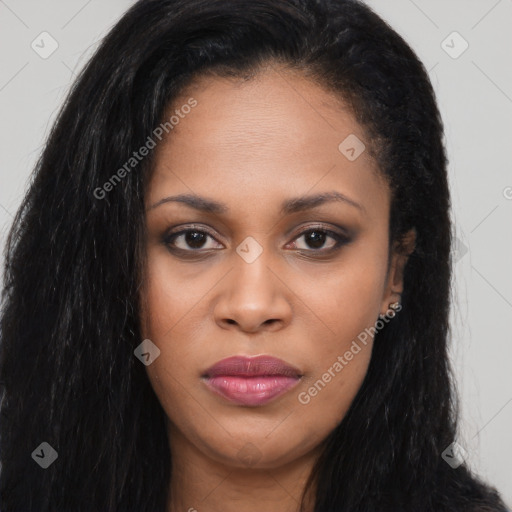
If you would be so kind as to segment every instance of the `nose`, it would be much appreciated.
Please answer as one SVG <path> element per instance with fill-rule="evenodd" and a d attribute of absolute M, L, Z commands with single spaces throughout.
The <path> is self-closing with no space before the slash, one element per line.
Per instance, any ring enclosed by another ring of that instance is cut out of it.
<path fill-rule="evenodd" d="M 291 297 L 291 292 L 284 282 L 282 278 L 278 277 L 278 272 L 269 265 L 269 262 L 262 253 L 256 261 L 248 263 L 238 256 L 234 254 L 234 268 L 230 271 L 222 282 L 214 309 L 215 321 L 221 328 L 239 330 L 249 333 L 254 333 L 260 331 L 278 331 L 290 323 L 292 314 Z"/>

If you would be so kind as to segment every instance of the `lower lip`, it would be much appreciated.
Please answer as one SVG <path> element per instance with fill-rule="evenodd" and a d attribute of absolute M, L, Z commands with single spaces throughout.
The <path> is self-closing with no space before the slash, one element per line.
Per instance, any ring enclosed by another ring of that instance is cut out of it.
<path fill-rule="evenodd" d="M 257 406 L 265 404 L 283 394 L 295 386 L 300 381 L 299 377 L 296 378 L 278 375 L 273 376 L 259 376 L 251 377 L 229 376 L 219 376 L 207 378 L 204 381 L 209 388 L 217 394 L 227 399 L 240 405 L 251 406 Z"/>

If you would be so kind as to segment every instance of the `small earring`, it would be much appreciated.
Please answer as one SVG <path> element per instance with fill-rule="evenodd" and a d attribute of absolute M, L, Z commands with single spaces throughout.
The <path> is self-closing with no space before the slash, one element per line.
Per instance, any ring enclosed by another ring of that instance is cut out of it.
<path fill-rule="evenodd" d="M 389 308 L 395 311 L 399 310 L 401 306 L 401 302 L 397 301 L 393 303 L 389 303 Z M 379 314 L 379 318 L 382 319 L 386 318 L 386 314 L 381 314 L 383 313 Z"/>

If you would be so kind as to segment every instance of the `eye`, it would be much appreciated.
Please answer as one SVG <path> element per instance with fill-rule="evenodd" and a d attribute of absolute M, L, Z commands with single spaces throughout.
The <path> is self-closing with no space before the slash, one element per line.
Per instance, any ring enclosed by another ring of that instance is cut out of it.
<path fill-rule="evenodd" d="M 225 247 L 217 241 L 213 234 L 203 228 L 192 226 L 176 232 L 167 234 L 163 239 L 163 243 L 173 252 L 186 256 L 193 256 L 193 253 L 207 252 L 211 250 L 217 250 Z M 343 245 L 350 241 L 349 237 L 326 228 L 322 226 L 314 226 L 302 231 L 290 244 L 289 242 L 286 247 L 303 251 L 321 253 L 326 253 L 337 250 Z M 304 242 L 299 242 L 302 238 Z"/>
<path fill-rule="evenodd" d="M 327 252 L 338 249 L 340 246 L 349 241 L 349 237 L 333 231 L 321 226 L 315 226 L 301 232 L 301 233 L 295 240 L 303 239 L 303 243 L 293 242 L 294 248 L 301 250 L 317 252 Z"/>
<path fill-rule="evenodd" d="M 207 230 L 192 227 L 167 235 L 164 239 L 164 243 L 171 249 L 181 252 L 192 252 L 200 250 L 205 250 L 216 249 L 215 243 L 208 244 L 208 239 L 216 240 Z"/>

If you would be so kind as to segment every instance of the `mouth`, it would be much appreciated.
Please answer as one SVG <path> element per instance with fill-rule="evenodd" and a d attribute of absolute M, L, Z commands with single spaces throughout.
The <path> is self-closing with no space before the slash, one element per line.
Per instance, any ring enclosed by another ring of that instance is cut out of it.
<path fill-rule="evenodd" d="M 254 357 L 234 356 L 220 361 L 205 371 L 201 377 L 203 381 L 211 391 L 229 401 L 244 406 L 261 406 L 275 399 L 290 390 L 298 384 L 303 375 L 297 368 L 271 356 L 258 356 Z"/>

